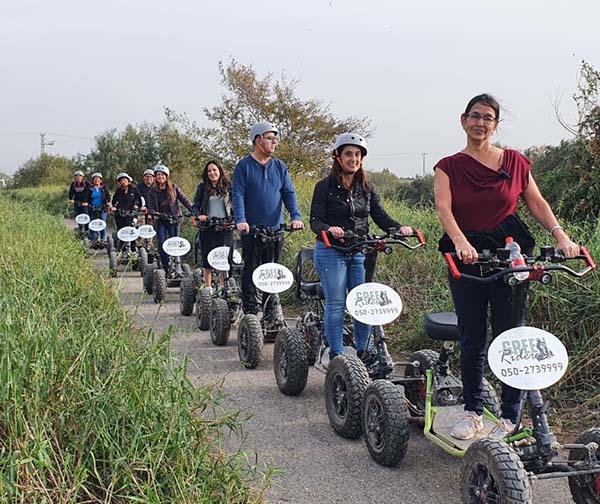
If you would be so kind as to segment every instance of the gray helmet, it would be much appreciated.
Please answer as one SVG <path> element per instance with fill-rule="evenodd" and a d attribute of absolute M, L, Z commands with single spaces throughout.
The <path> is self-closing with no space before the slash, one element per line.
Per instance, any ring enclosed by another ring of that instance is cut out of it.
<path fill-rule="evenodd" d="M 366 142 L 362 136 L 356 133 L 344 133 L 337 136 L 334 146 L 334 154 L 339 154 L 337 151 L 342 147 L 346 145 L 353 145 L 359 147 L 361 150 L 363 157 L 367 155 L 367 147 Z"/>
<path fill-rule="evenodd" d="M 147 169 L 143 172 L 143 176 L 150 175 L 154 176 L 155 174 L 154 170 L 152 169 Z"/>
<path fill-rule="evenodd" d="M 154 167 L 154 172 L 155 176 L 157 173 L 163 173 L 168 177 L 170 176 L 170 172 L 169 168 L 163 165 L 159 164 Z"/>
<path fill-rule="evenodd" d="M 131 183 L 133 181 L 132 177 L 130 177 L 127 173 L 123 172 L 119 173 L 116 178 L 118 182 L 119 181 L 123 178 L 127 178 Z"/>
<path fill-rule="evenodd" d="M 268 132 L 274 132 L 277 136 L 278 130 L 272 123 L 268 122 L 260 122 L 255 124 L 251 127 L 250 134 L 250 140 L 252 144 L 257 136 L 261 136 Z"/>
<path fill-rule="evenodd" d="M 92 181 L 95 177 L 100 177 L 98 178 L 103 179 L 102 174 L 98 172 L 94 172 L 91 176 Z"/>
<path fill-rule="evenodd" d="M 74 172 L 73 176 L 81 176 L 83 177 L 84 175 L 82 171 L 78 170 Z"/>

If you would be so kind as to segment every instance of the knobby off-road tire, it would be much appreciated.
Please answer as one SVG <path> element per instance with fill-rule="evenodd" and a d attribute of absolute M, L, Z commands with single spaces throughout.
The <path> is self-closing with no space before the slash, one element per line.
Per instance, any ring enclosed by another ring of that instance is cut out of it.
<path fill-rule="evenodd" d="M 107 233 L 107 252 L 109 253 L 115 249 L 115 239 L 113 236 L 113 235 Z"/>
<path fill-rule="evenodd" d="M 116 277 L 117 273 L 117 258 L 116 253 L 114 250 L 110 250 L 109 254 L 109 273 L 111 277 Z"/>
<path fill-rule="evenodd" d="M 153 263 L 147 265 L 144 271 L 143 279 L 143 283 L 144 291 L 148 294 L 153 294 L 153 283 L 154 273 L 155 267 Z"/>
<path fill-rule="evenodd" d="M 141 247 L 138 251 L 139 252 L 138 263 L 138 268 L 140 272 L 140 275 L 143 277 L 145 273 L 146 267 L 149 263 L 148 262 L 148 254 L 145 248 Z"/>
<path fill-rule="evenodd" d="M 212 301 L 210 321 L 210 337 L 213 344 L 219 346 L 225 345 L 229 339 L 230 325 L 229 311 L 227 302 L 221 298 L 217 298 Z"/>
<path fill-rule="evenodd" d="M 197 326 L 200 330 L 205 331 L 210 328 L 210 320 L 212 301 L 212 295 L 210 290 L 206 289 L 201 289 L 198 293 L 196 301 L 196 320 Z"/>
<path fill-rule="evenodd" d="M 182 265 L 182 269 L 183 277 L 192 277 L 192 273 L 190 265 L 186 263 L 183 263 Z"/>
<path fill-rule="evenodd" d="M 257 367 L 262 357 L 263 341 L 262 329 L 257 316 L 252 314 L 247 314 L 242 317 L 239 325 L 237 339 L 237 344 L 240 361 L 246 368 L 253 369 Z"/>
<path fill-rule="evenodd" d="M 497 418 L 500 418 L 501 412 L 501 401 L 491 383 L 484 377 L 483 380 L 483 399 L 484 407 Z"/>
<path fill-rule="evenodd" d="M 155 303 L 161 303 L 165 298 L 167 287 L 166 275 L 165 271 L 161 268 L 154 269 L 153 280 L 153 294 Z"/>
<path fill-rule="evenodd" d="M 363 362 L 357 357 L 345 355 L 335 356 L 328 366 L 325 382 L 325 398 L 326 408 L 330 423 L 337 434 L 348 439 L 357 439 L 362 433 L 361 408 L 362 399 L 370 381 L 367 370 Z"/>
<path fill-rule="evenodd" d="M 274 345 L 273 360 L 274 372 L 277 384 L 282 393 L 286 395 L 295 396 L 300 394 L 304 389 L 306 385 L 308 376 L 308 366 L 306 345 L 303 334 L 295 328 L 285 327 L 277 334 Z"/>
<path fill-rule="evenodd" d="M 504 504 L 531 504 L 532 500 L 531 490 L 528 477 L 521 460 L 510 446 L 500 440 L 491 438 L 483 438 L 470 445 L 466 452 L 462 465 L 461 480 L 461 491 L 463 502 L 468 503 L 500 502 Z"/>
<path fill-rule="evenodd" d="M 590 474 L 569 478 L 569 486 L 572 497 L 576 504 L 595 504 L 600 503 L 600 488 L 598 483 L 600 476 L 599 474 Z M 600 447 L 600 428 L 592 428 L 580 434 L 576 439 L 575 443 L 579 443 L 586 444 L 590 442 L 596 442 Z M 569 461 L 575 461 L 584 460 L 586 457 L 586 449 L 571 449 L 569 455 Z M 596 452 L 596 457 L 600 459 L 600 448 Z"/>
<path fill-rule="evenodd" d="M 405 456 L 407 450 L 410 430 L 409 423 L 410 415 L 404 399 L 398 387 L 386 380 L 374 380 L 366 389 L 362 403 L 362 422 L 365 441 L 372 458 L 381 465 L 391 467 L 397 466 Z"/>
<path fill-rule="evenodd" d="M 184 316 L 190 316 L 193 311 L 195 300 L 193 289 L 193 279 L 189 276 L 185 276 L 181 279 L 180 290 L 180 313 Z"/>
<path fill-rule="evenodd" d="M 409 361 L 419 361 L 419 368 L 407 366 L 405 369 L 405 377 L 425 377 L 425 371 L 430 368 L 435 375 L 436 364 L 439 358 L 439 353 L 433 350 L 426 349 L 415 352 L 410 356 Z M 405 391 L 406 397 L 422 414 L 418 416 L 423 416 L 425 412 L 425 395 L 426 385 L 424 381 L 422 382 L 413 382 L 405 384 Z M 435 406 L 435 396 L 431 404 Z"/>

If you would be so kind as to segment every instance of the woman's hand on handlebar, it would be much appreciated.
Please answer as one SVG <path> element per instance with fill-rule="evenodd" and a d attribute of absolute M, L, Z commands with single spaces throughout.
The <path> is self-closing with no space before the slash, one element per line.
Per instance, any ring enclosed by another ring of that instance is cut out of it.
<path fill-rule="evenodd" d="M 580 254 L 580 248 L 577 244 L 572 241 L 567 237 L 561 238 L 557 241 L 556 250 L 562 252 L 565 257 L 574 257 Z"/>
<path fill-rule="evenodd" d="M 247 222 L 237 223 L 237 229 L 241 234 L 245 234 L 249 233 L 250 227 L 249 229 L 249 225 Z"/>
<path fill-rule="evenodd" d="M 296 220 L 291 220 L 290 223 L 291 228 L 295 230 L 304 228 L 304 225 L 302 221 Z"/>
<path fill-rule="evenodd" d="M 336 226 L 332 226 L 328 228 L 328 230 L 329 234 L 334 238 L 340 240 L 338 239 L 342 239 L 345 233 L 345 231 L 340 227 Z"/>
<path fill-rule="evenodd" d="M 196 218 L 201 222 L 205 222 L 208 221 L 208 216 L 206 215 L 201 215 Z"/>
<path fill-rule="evenodd" d="M 406 236 L 415 234 L 414 233 L 414 231 L 412 227 L 408 226 L 401 226 L 399 230 L 399 233 Z"/>
<path fill-rule="evenodd" d="M 469 242 L 465 237 L 461 237 L 454 242 L 455 246 L 456 253 L 459 259 L 465 264 L 469 264 L 477 262 L 479 255 L 477 251 Z"/>

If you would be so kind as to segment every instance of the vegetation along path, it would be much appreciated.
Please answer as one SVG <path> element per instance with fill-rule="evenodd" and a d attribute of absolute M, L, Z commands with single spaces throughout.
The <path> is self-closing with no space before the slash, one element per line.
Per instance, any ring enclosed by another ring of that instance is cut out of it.
<path fill-rule="evenodd" d="M 226 346 L 218 347 L 211 344 L 208 333 L 197 330 L 194 316 L 184 317 L 179 314 L 178 290 L 169 288 L 164 304 L 156 305 L 151 297 L 142 293 L 142 280 L 138 272 L 119 273 L 114 281 L 123 304 L 128 310 L 138 326 L 152 328 L 158 335 L 172 329 L 171 344 L 177 354 L 190 359 L 189 376 L 197 384 L 219 384 L 226 396 L 223 406 L 226 410 L 239 409 L 251 416 L 244 430 L 243 449 L 249 453 L 258 453 L 260 460 L 282 470 L 267 495 L 268 501 L 274 503 L 405 503 L 426 502 L 430 504 L 459 503 L 460 461 L 425 441 L 418 425 L 412 425 L 408 453 L 399 468 L 386 468 L 378 465 L 370 457 L 363 440 L 349 441 L 337 436 L 329 425 L 323 398 L 324 375 L 311 368 L 307 387 L 299 397 L 288 397 L 280 394 L 274 379 L 272 364 L 272 344 L 265 345 L 263 360 L 255 370 L 244 370 L 239 363 L 236 344 L 237 327 L 232 327 L 230 339 Z M 534 503 L 572 503 L 566 478 L 552 481 L 534 482 L 533 487 Z M 94 262 L 97 268 L 107 268 L 106 254 L 101 253 Z M 231 447 L 239 446 L 240 441 L 231 439 Z"/>

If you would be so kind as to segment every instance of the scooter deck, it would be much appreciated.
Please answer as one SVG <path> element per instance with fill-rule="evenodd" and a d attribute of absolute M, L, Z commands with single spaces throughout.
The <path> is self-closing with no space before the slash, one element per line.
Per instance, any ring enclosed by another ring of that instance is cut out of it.
<path fill-rule="evenodd" d="M 496 425 L 493 421 L 484 415 L 483 417 L 484 425 L 483 431 L 475 435 L 475 437 L 467 440 L 459 440 L 451 436 L 451 432 L 455 424 L 459 422 L 463 417 L 465 413 L 463 404 L 458 405 L 438 407 L 437 413 L 433 419 L 432 432 L 436 435 L 445 439 L 460 449 L 465 450 L 474 442 L 478 440 L 489 436 Z"/>

